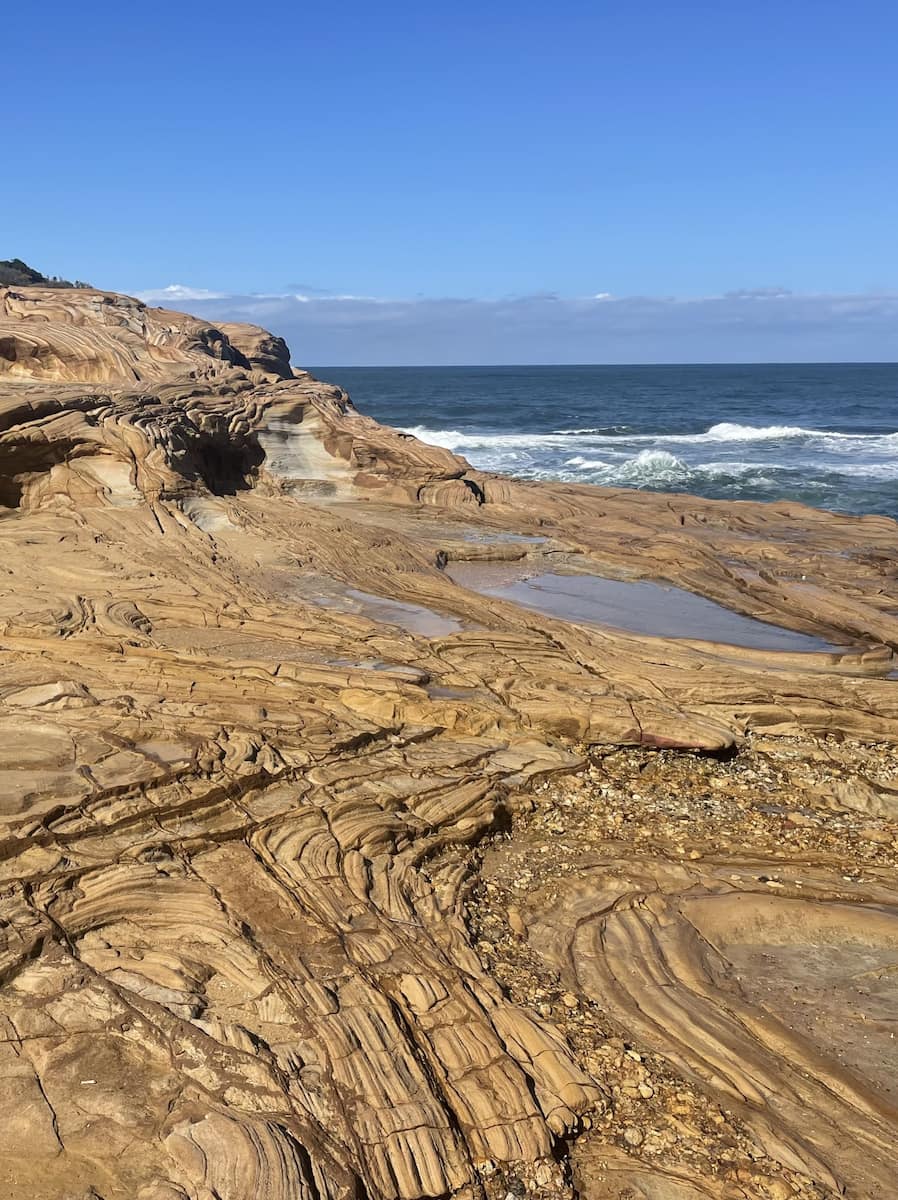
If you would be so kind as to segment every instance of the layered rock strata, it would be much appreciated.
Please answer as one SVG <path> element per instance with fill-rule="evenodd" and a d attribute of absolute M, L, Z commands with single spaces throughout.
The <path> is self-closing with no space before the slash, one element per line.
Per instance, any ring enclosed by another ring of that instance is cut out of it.
<path fill-rule="evenodd" d="M 219 327 L 105 292 L 0 288 L 0 651 L 0 817 L 2 821 L 0 1181 L 10 1197 L 92 1196 L 149 1200 L 370 1196 L 373 1200 L 482 1194 L 495 1170 L 516 1168 L 535 1190 L 564 1192 L 563 1146 L 614 1100 L 551 1020 L 512 999 L 485 967 L 463 919 L 467 848 L 504 822 L 537 780 L 580 770 L 597 746 L 672 747 L 729 756 L 760 732 L 898 744 L 898 703 L 891 650 L 898 646 L 898 526 L 884 518 L 844 518 L 789 504 L 736 504 L 501 479 L 358 414 L 343 391 L 292 369 L 284 342 L 253 326 Z M 724 1013 L 697 981 L 709 970 L 695 932 L 732 918 L 709 873 L 657 872 L 626 860 L 602 866 L 606 902 L 578 924 L 579 894 L 554 914 L 576 983 L 680 1071 L 749 1105 L 775 1091 L 784 1047 L 740 1011 Z M 552 618 L 460 587 L 443 568 L 465 558 L 670 582 L 757 618 L 824 637 L 839 650 L 781 655 L 700 641 L 649 638 Z M 790 1052 L 789 1090 L 754 1125 L 767 1149 L 818 1188 L 853 1186 L 820 1138 L 770 1134 L 802 1108 L 822 1129 L 870 1119 L 864 1150 L 875 1161 L 897 1124 L 890 1110 L 870 1115 L 847 1085 L 805 1083 L 806 1061 Z M 689 1033 L 674 1036 L 683 996 L 661 989 L 649 1010 L 642 1001 L 665 970 L 692 991 Z M 892 905 L 890 892 L 848 892 L 863 912 Z M 872 807 L 892 802 L 871 784 Z"/>

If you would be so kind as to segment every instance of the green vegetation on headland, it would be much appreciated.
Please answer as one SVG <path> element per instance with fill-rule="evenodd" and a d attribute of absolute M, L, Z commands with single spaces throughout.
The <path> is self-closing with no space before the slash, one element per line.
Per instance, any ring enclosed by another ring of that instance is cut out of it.
<path fill-rule="evenodd" d="M 91 285 L 79 280 L 73 282 L 54 276 L 47 277 L 18 258 L 8 260 L 0 260 L 0 286 L 6 285 L 19 286 L 39 286 L 55 288 L 89 288 Z"/>

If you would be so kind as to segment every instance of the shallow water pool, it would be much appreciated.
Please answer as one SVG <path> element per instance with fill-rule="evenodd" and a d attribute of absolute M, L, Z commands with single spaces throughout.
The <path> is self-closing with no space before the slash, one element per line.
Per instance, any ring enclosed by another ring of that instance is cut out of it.
<path fill-rule="evenodd" d="M 398 626 L 410 633 L 426 637 L 440 637 L 457 632 L 463 627 L 459 620 L 436 612 L 421 605 L 394 600 L 347 587 L 342 595 L 318 597 L 317 602 L 342 612 L 360 615 L 378 623 Z"/>
<path fill-rule="evenodd" d="M 546 573 L 527 578 L 500 580 L 493 564 L 453 564 L 450 573 L 455 582 L 484 594 L 500 597 L 557 618 L 580 623 L 605 625 L 635 633 L 674 638 L 700 639 L 759 650 L 812 652 L 831 651 L 837 648 L 823 639 L 782 628 L 735 612 L 684 589 L 646 581 L 622 581 L 591 575 L 570 575 Z"/>

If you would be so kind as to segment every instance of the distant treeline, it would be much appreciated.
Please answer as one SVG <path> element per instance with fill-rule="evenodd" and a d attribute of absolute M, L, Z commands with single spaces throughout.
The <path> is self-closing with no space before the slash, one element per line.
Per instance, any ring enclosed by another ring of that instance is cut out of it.
<path fill-rule="evenodd" d="M 54 276 L 46 276 L 28 265 L 19 258 L 8 260 L 0 260 L 0 286 L 6 285 L 23 286 L 40 286 L 54 288 L 88 288 L 92 285 L 79 280 L 71 281 Z"/>

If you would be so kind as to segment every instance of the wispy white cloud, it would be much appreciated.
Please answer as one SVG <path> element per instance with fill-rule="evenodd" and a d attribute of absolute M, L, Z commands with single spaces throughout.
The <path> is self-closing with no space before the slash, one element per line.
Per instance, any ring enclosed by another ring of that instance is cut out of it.
<path fill-rule="evenodd" d="M 314 302 L 324 305 L 347 301 L 363 301 L 375 304 L 388 302 L 379 297 L 351 294 L 341 294 L 315 289 L 270 293 L 256 293 L 246 296 L 174 283 L 161 288 L 139 290 L 133 294 L 146 304 L 158 306 L 218 300 L 248 302 L 284 301 L 304 304 Z"/>
<path fill-rule="evenodd" d="M 162 306 L 190 301 L 200 301 L 226 299 L 229 293 L 219 292 L 177 284 L 171 284 L 165 287 L 157 289 L 150 289 L 136 293 L 137 298 L 148 304 Z"/>
<path fill-rule="evenodd" d="M 492 299 L 452 298 L 382 298 L 316 292 L 281 295 L 225 295 L 199 289 L 174 286 L 159 293 L 145 292 L 142 297 L 163 297 L 150 302 L 178 303 L 211 320 L 241 320 L 262 325 L 285 337 L 298 364 L 434 364 L 441 363 L 819 361 L 898 360 L 898 292 L 843 294 L 802 294 L 778 286 L 736 290 L 712 297 L 616 296 L 604 291 L 581 297 L 564 297 L 549 293 Z"/>
<path fill-rule="evenodd" d="M 791 290 L 777 286 L 763 288 L 741 289 L 725 293 L 723 298 L 728 299 L 751 300 L 763 300 L 778 299 L 795 295 Z"/>

